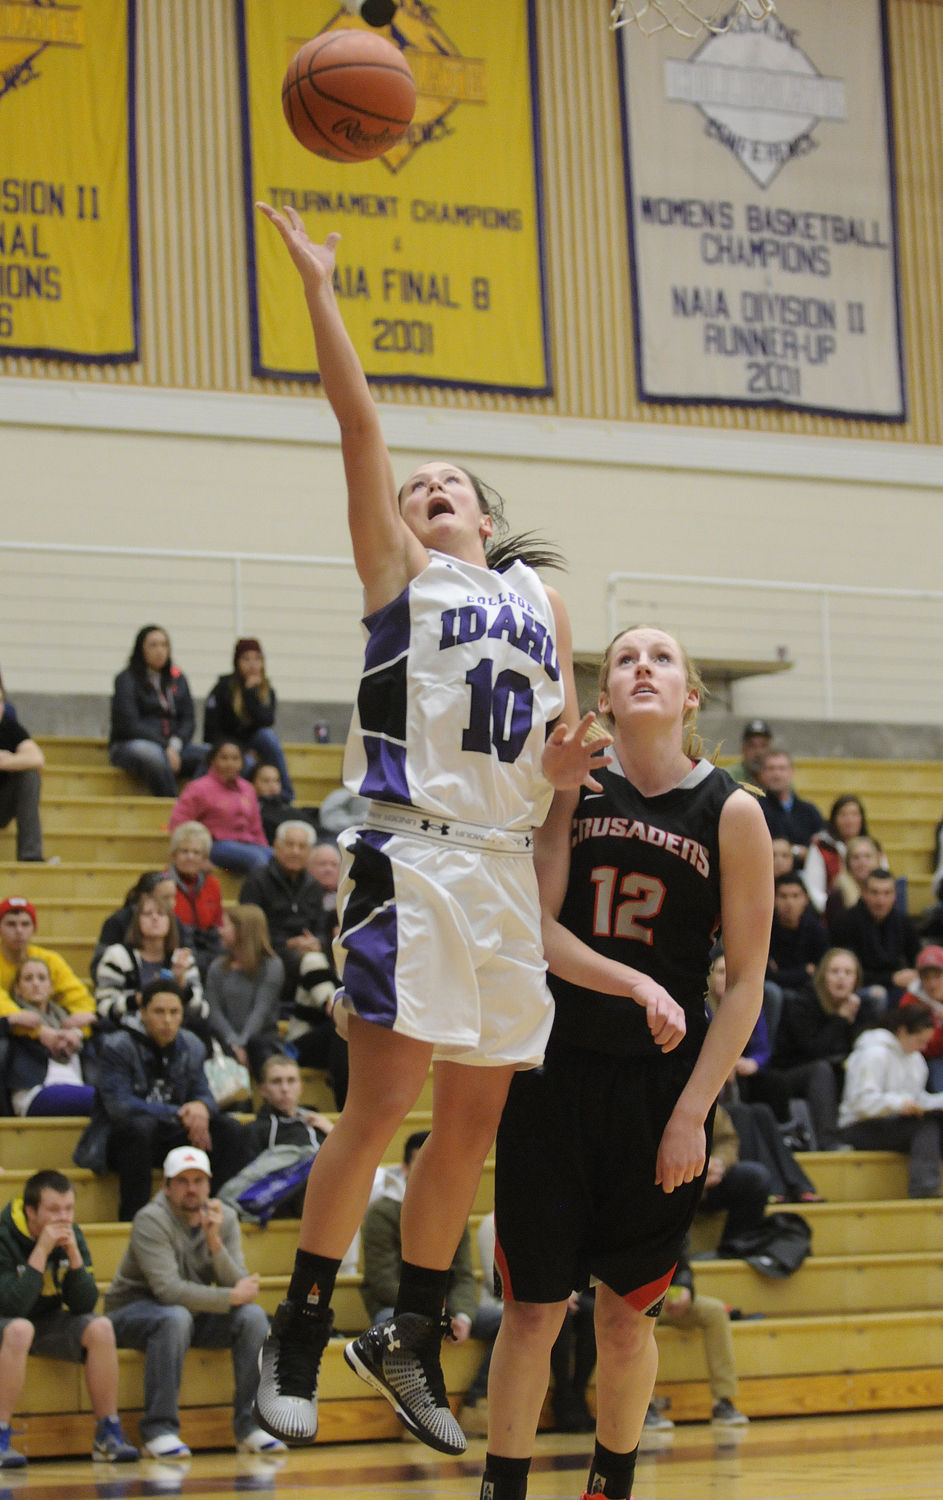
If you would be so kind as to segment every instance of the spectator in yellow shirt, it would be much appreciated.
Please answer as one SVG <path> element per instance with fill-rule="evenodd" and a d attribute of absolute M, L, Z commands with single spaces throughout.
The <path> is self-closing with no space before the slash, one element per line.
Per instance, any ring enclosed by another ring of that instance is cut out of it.
<path fill-rule="evenodd" d="M 0 902 L 0 1017 L 8 1017 L 17 1012 L 29 1016 L 12 998 L 11 990 L 18 967 L 28 958 L 41 959 L 48 968 L 57 1002 L 72 1018 L 74 1024 L 81 1028 L 89 1027 L 96 1019 L 95 1003 L 88 989 L 59 953 L 36 944 L 32 941 L 37 925 L 36 909 L 26 897 L 11 896 Z"/>

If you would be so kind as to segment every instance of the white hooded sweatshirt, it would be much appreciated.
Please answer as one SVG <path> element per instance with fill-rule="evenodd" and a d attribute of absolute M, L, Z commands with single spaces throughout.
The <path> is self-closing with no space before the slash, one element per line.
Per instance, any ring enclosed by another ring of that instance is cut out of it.
<path fill-rule="evenodd" d="M 839 1126 L 844 1127 L 858 1121 L 901 1114 L 904 1104 L 917 1102 L 924 1110 L 943 1110 L 943 1094 L 927 1093 L 928 1066 L 922 1053 L 905 1054 L 895 1033 L 881 1027 L 865 1031 L 858 1038 L 847 1060 L 844 1089 L 838 1117 Z"/>

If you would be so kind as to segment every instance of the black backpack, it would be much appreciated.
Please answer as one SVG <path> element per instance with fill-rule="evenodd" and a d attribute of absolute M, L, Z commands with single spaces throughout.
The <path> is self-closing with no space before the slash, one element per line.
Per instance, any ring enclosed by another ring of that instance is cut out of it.
<path fill-rule="evenodd" d="M 744 1259 L 760 1273 L 773 1278 L 784 1278 L 796 1271 L 811 1251 L 811 1230 L 807 1222 L 797 1213 L 779 1211 L 768 1215 L 754 1228 L 724 1240 L 718 1248 L 719 1257 Z"/>

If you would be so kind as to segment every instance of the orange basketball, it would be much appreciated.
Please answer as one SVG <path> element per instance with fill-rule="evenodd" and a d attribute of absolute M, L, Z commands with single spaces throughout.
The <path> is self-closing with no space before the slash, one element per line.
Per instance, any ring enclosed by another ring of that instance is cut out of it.
<path fill-rule="evenodd" d="M 416 89 L 410 69 L 400 49 L 376 32 L 357 29 L 339 29 L 323 33 L 303 45 L 289 65 L 282 87 L 282 102 L 287 123 L 301 146 L 332 161 L 351 163 L 380 157 L 401 139 L 408 128 L 415 109 Z"/>

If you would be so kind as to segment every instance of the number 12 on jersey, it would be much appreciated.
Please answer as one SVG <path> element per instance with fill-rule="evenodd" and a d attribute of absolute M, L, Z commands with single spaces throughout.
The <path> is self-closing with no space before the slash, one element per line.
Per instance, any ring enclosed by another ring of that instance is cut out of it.
<path fill-rule="evenodd" d="M 653 942 L 653 934 L 646 921 L 654 918 L 661 909 L 666 893 L 666 885 L 657 878 L 634 873 L 625 874 L 620 881 L 618 868 L 601 866 L 592 871 L 591 880 L 595 887 L 593 922 L 594 936 L 630 939 L 651 946 Z"/>

